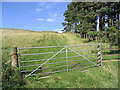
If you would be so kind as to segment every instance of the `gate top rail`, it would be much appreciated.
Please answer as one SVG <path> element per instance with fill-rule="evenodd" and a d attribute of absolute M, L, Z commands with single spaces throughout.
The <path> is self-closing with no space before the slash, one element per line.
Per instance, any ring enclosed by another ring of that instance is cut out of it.
<path fill-rule="evenodd" d="M 30 47 L 18 48 L 19 50 L 22 49 L 32 49 L 45 48 L 53 48 L 62 47 L 66 47 L 64 46 L 44 46 L 42 47 Z M 86 44 L 84 45 L 68 45 L 66 46 L 71 47 L 84 46 L 90 46 L 97 45 L 101 45 L 99 44 Z"/>
<path fill-rule="evenodd" d="M 56 53 L 58 52 L 47 52 L 45 53 L 37 53 L 25 54 L 21 54 L 21 56 L 34 55 L 47 54 Z M 94 50 L 98 50 L 96 49 L 82 49 L 80 50 L 74 50 L 77 51 L 83 51 Z M 60 51 L 62 52 L 60 53 L 65 53 L 66 51 Z M 66 52 L 71 52 L 73 51 L 68 51 Z"/>

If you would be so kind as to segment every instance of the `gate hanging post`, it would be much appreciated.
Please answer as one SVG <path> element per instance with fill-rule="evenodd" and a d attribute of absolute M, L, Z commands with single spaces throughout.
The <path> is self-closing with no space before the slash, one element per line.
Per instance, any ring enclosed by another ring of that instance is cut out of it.
<path fill-rule="evenodd" d="M 98 48 L 98 52 L 96 53 L 98 53 L 97 58 L 97 62 L 98 66 L 102 66 L 102 59 L 101 48 L 101 44 L 99 44 L 97 48 Z"/>
<path fill-rule="evenodd" d="M 12 67 L 16 69 L 17 67 L 18 69 L 18 56 L 17 51 L 17 47 L 12 47 L 11 50 L 11 57 L 12 63 Z"/>

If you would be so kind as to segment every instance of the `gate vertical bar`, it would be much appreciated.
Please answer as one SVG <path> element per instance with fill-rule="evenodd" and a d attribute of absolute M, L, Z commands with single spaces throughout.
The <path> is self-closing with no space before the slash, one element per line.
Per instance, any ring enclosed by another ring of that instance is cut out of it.
<path fill-rule="evenodd" d="M 68 56 L 67 49 L 67 45 L 66 47 L 66 55 L 67 67 L 67 73 L 68 71 Z"/>
<path fill-rule="evenodd" d="M 20 72 L 20 57 L 21 59 L 20 55 L 20 51 L 18 47 L 18 64 L 19 68 L 18 66 Z"/>
<path fill-rule="evenodd" d="M 102 56 L 101 47 L 101 43 L 100 45 L 100 51 L 101 55 L 99 56 L 101 57 L 100 60 L 101 62 L 100 63 L 102 67 Z"/>

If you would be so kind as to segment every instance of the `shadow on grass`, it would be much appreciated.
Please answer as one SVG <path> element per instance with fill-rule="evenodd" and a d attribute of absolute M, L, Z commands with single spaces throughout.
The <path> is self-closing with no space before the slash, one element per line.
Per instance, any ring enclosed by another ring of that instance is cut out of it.
<path fill-rule="evenodd" d="M 119 54 L 120 52 L 120 50 L 111 50 L 108 52 L 102 52 L 103 55 L 109 54 L 113 55 L 111 54 Z"/>
<path fill-rule="evenodd" d="M 87 42 L 95 41 L 90 39 L 82 42 L 85 43 L 89 43 Z"/>

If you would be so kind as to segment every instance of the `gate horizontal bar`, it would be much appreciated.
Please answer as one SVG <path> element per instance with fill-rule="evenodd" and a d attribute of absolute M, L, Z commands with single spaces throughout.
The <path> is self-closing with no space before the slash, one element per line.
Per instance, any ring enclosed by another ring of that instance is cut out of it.
<path fill-rule="evenodd" d="M 59 72 L 66 71 L 68 70 L 57 70 L 59 71 L 47 72 L 35 74 L 30 75 L 30 76 L 39 75 L 52 73 Z M 82 67 L 70 69 L 67 69 L 70 71 L 71 70 L 84 68 L 96 66 L 98 65 L 92 65 L 90 66 Z"/>
<path fill-rule="evenodd" d="M 19 62 L 30 62 L 39 61 L 43 61 L 48 59 L 41 59 L 39 60 L 34 60 L 22 61 Z M 67 57 L 62 57 L 60 58 L 53 58 L 50 60 L 55 59 L 63 59 Z M 81 57 L 79 56 L 71 56 L 68 58 L 77 57 Z"/>
<path fill-rule="evenodd" d="M 46 46 L 42 47 L 30 47 L 18 48 L 19 49 L 32 49 L 45 48 L 53 48 L 62 47 L 66 47 L 64 46 Z"/>
<path fill-rule="evenodd" d="M 36 55 L 47 54 L 56 53 L 58 52 L 47 52 L 45 53 L 39 53 L 27 54 L 20 54 L 24 56 L 32 55 Z M 84 49 L 82 50 L 74 50 L 77 51 L 83 51 L 94 50 L 98 50 L 96 49 Z M 65 53 L 66 51 L 62 51 L 62 52 L 59 53 Z M 66 52 L 74 52 L 72 51 L 68 51 Z"/>
<path fill-rule="evenodd" d="M 90 46 L 99 45 L 101 44 L 88 44 L 84 45 L 68 45 L 68 47 L 73 47 L 84 46 Z"/>
<path fill-rule="evenodd" d="M 67 65 L 63 66 L 61 66 L 55 67 L 46 68 L 35 70 L 37 71 L 49 69 L 57 68 L 66 67 Z M 23 71 L 19 71 L 22 72 L 30 72 L 34 70 L 25 70 Z"/>
<path fill-rule="evenodd" d="M 64 62 L 60 62 L 50 63 L 45 64 L 47 65 L 52 64 L 63 63 L 65 62 L 66 64 L 67 61 L 62 61 Z M 78 60 L 71 60 L 74 61 L 80 61 Z M 87 60 L 85 59 L 79 59 L 82 60 Z M 68 62 L 72 62 L 70 61 L 68 61 Z"/>
<path fill-rule="evenodd" d="M 42 64 L 35 64 L 37 65 L 32 65 L 20 66 L 21 67 L 25 67 L 34 66 L 38 66 Z M 46 65 L 52 64 L 63 63 L 67 61 L 62 61 L 64 62 L 60 62 L 50 63 L 46 63 Z M 80 61 L 78 60 L 71 60 L 74 61 Z M 79 59 L 82 60 L 87 60 L 85 59 Z M 72 62 L 70 61 L 69 61 L 67 62 Z"/>
<path fill-rule="evenodd" d="M 98 66 L 96 65 L 91 65 L 89 66 L 81 67 L 70 69 L 69 70 L 79 69 L 84 68 L 93 67 L 94 66 Z"/>
<path fill-rule="evenodd" d="M 40 61 L 44 61 L 48 59 L 40 59 L 38 60 L 34 60 L 22 61 L 19 62 L 29 62 Z M 67 57 L 62 57 L 60 58 L 53 58 L 50 60 L 55 59 L 63 59 Z M 83 55 L 86 56 L 97 55 L 99 54 L 89 54 L 87 55 Z M 79 56 L 70 56 L 67 58 L 77 57 L 81 57 Z"/>
<path fill-rule="evenodd" d="M 56 68 L 67 67 L 67 65 L 63 66 L 61 66 L 55 67 L 46 68 L 35 70 L 38 71 L 43 70 Z M 90 64 L 90 62 L 88 63 L 80 64 L 68 65 L 69 66 L 76 66 L 83 65 Z M 26 70 L 24 71 L 20 71 L 23 72 L 30 72 L 34 70 Z M 96 62 L 97 62 L 97 61 L 96 60 Z"/>
<path fill-rule="evenodd" d="M 64 46 L 46 46 L 44 47 L 30 47 L 18 48 L 19 50 L 22 49 L 32 49 L 45 48 L 53 48 L 62 47 L 66 47 Z M 99 44 L 90 44 L 86 45 L 67 45 L 68 47 L 81 46 L 90 46 L 97 45 L 101 45 Z"/>
<path fill-rule="evenodd" d="M 61 63 L 68 62 L 66 61 L 62 61 L 64 62 L 60 62 L 50 63 L 46 63 L 46 65 L 53 64 Z M 34 66 L 38 66 L 42 64 L 35 64 L 37 65 L 32 65 L 20 66 L 21 67 L 27 67 Z M 76 61 L 85 60 L 87 59 L 81 59 L 77 60 L 72 60 L 72 61 Z M 67 61 L 69 62 L 71 62 L 71 61 Z M 93 58 L 92 57 L 92 59 L 93 59 Z"/>

